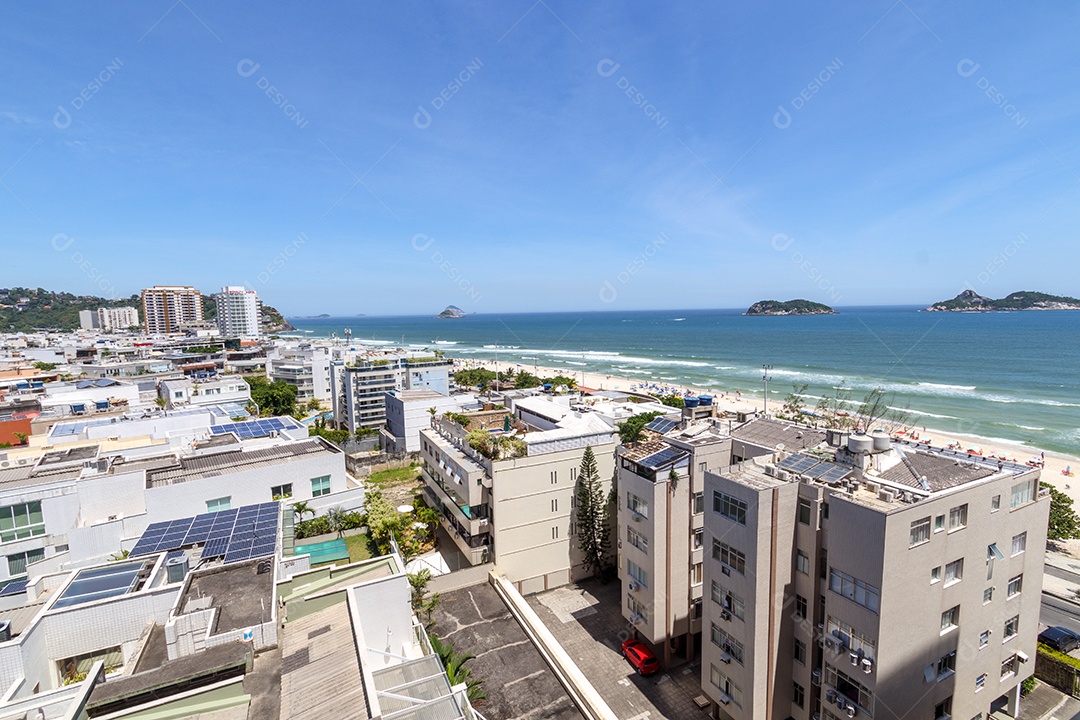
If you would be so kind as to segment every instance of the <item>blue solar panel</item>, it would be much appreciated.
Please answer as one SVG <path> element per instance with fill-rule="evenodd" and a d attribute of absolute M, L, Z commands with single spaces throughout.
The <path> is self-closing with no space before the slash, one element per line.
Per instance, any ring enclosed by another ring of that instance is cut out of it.
<path fill-rule="evenodd" d="M 797 474 L 804 473 L 821 462 L 816 458 L 800 454 L 796 454 L 786 458 L 779 463 L 780 467 L 791 471 Z"/>
<path fill-rule="evenodd" d="M 25 592 L 29 581 L 24 580 L 20 580 L 9 583 L 0 592 L 0 597 L 14 595 L 20 593 Z"/>
<path fill-rule="evenodd" d="M 688 453 L 682 450 L 674 448 L 666 448 L 642 459 L 638 461 L 638 464 L 651 469 L 655 469 L 676 461 L 688 456 Z"/>
<path fill-rule="evenodd" d="M 198 530 L 194 528 L 186 534 L 183 545 L 191 545 L 205 542 L 210 534 L 209 528 Z"/>
<path fill-rule="evenodd" d="M 677 421 L 672 420 L 662 417 L 657 417 L 645 426 L 646 429 L 662 434 L 665 434 L 678 425 Z"/>
<path fill-rule="evenodd" d="M 277 521 L 279 506 L 277 501 L 211 513 L 151 525 L 135 545 L 130 554 L 134 556 L 170 551 L 170 557 L 185 547 L 204 544 L 203 557 L 225 557 L 227 562 L 240 562 L 249 558 L 257 550 L 258 556 L 273 555 L 276 551 Z"/>
<path fill-rule="evenodd" d="M 175 550 L 167 553 L 165 560 L 168 561 L 175 558 L 184 556 L 185 552 L 182 550 Z"/>
<path fill-rule="evenodd" d="M 203 548 L 202 553 L 202 558 L 207 558 L 220 557 L 226 554 L 228 543 L 228 538 L 216 538 L 208 541 Z"/>

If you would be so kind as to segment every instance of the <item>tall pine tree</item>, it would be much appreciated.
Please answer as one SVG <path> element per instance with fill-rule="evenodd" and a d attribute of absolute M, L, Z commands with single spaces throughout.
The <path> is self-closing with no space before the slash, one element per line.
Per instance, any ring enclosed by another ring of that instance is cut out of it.
<path fill-rule="evenodd" d="M 598 577 L 602 574 L 610 552 L 610 514 L 608 510 L 608 499 L 603 491 L 592 446 L 585 448 L 579 469 L 577 493 L 577 514 L 576 518 L 579 547 L 582 553 L 585 566 Z"/>

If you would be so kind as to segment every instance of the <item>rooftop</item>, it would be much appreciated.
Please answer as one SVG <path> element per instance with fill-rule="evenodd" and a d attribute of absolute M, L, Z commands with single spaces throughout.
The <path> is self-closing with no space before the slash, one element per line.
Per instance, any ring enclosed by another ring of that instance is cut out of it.
<path fill-rule="evenodd" d="M 915 451 L 908 449 L 896 449 L 901 453 L 903 461 L 879 474 L 882 479 L 917 489 L 935 492 L 955 487 L 996 474 L 996 470 L 978 464 L 963 462 L 926 451 Z M 920 478 L 925 478 L 926 485 L 920 482 Z"/>
<path fill-rule="evenodd" d="M 281 688 L 281 720 L 322 720 L 329 717 L 338 720 L 368 720 L 367 703 L 350 615 L 346 602 L 338 602 L 325 609 L 286 623 L 282 635 Z"/>
<path fill-rule="evenodd" d="M 261 624 L 270 618 L 274 599 L 274 575 L 272 571 L 260 573 L 258 559 L 244 562 L 213 567 L 189 575 L 190 580 L 177 606 L 182 614 L 211 606 L 218 609 L 211 634 L 220 634 Z"/>
<path fill-rule="evenodd" d="M 223 474 L 272 466 L 291 459 L 327 453 L 336 453 L 341 451 L 316 439 L 284 444 L 272 447 L 246 451 L 240 450 L 223 452 L 211 455 L 179 458 L 174 466 L 147 471 L 147 487 L 160 487 L 197 479 L 219 476 Z"/>
<path fill-rule="evenodd" d="M 779 445 L 783 445 L 783 450 L 794 451 L 816 447 L 826 440 L 826 432 L 807 427 L 763 417 L 757 417 L 731 430 L 731 436 L 739 440 L 773 450 Z"/>

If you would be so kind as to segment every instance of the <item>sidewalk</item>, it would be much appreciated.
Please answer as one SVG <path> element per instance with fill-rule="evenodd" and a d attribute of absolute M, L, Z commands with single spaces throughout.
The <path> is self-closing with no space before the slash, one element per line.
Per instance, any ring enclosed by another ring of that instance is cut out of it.
<path fill-rule="evenodd" d="M 1043 592 L 1059 599 L 1080 605 L 1080 597 L 1077 593 L 1080 588 L 1080 557 L 1074 556 L 1076 540 L 1061 544 L 1065 548 L 1065 552 L 1047 550 L 1045 556 L 1045 565 L 1079 576 L 1076 580 L 1064 579 L 1045 573 L 1043 577 Z"/>
<path fill-rule="evenodd" d="M 1067 695 L 1040 681 L 1035 689 L 1021 700 L 1019 716 L 1015 720 L 1075 720 L 1080 717 L 1080 700 Z M 996 714 L 990 717 L 994 718 L 999 716 Z M 1006 718 L 1009 716 L 1000 716 Z"/>

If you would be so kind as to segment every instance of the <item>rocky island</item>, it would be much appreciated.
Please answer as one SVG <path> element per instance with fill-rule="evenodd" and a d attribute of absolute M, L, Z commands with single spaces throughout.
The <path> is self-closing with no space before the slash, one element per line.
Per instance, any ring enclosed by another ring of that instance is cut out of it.
<path fill-rule="evenodd" d="M 457 319 L 465 317 L 466 313 L 456 306 L 450 305 L 435 317 L 440 318 L 444 318 Z"/>
<path fill-rule="evenodd" d="M 924 310 L 931 312 L 951 311 L 956 312 L 979 312 L 1005 310 L 1080 310 L 1080 299 L 1030 291 L 1020 291 L 1012 293 L 1002 299 L 990 299 L 969 289 L 962 292 L 953 299 L 935 303 Z"/>
<path fill-rule="evenodd" d="M 837 314 L 835 310 L 826 305 L 802 299 L 797 299 L 784 302 L 772 300 L 765 300 L 754 303 L 744 314 L 750 316 L 759 315 L 810 315 Z"/>

